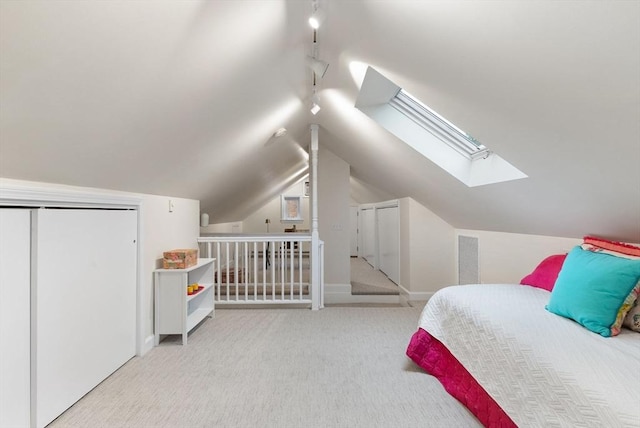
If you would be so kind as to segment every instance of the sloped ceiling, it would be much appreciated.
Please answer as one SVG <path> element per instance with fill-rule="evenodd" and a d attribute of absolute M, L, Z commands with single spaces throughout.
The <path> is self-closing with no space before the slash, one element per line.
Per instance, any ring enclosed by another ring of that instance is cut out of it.
<path fill-rule="evenodd" d="M 0 176 L 198 199 L 214 220 L 224 221 L 244 216 L 257 204 L 287 185 L 284 180 L 306 166 L 306 155 L 295 138 L 307 129 L 308 114 L 301 101 L 309 91 L 310 74 L 305 70 L 304 56 L 312 37 L 305 19 L 311 4 L 277 1 L 63 1 L 0 1 Z M 283 125 L 290 130 L 289 135 L 274 141 L 273 132 Z"/>
<path fill-rule="evenodd" d="M 640 242 L 640 2 L 630 1 L 559 2 L 555 1 L 318 1 L 328 15 L 318 34 L 319 56 L 331 64 L 319 87 L 323 110 L 314 118 L 307 112 L 312 77 L 303 60 L 311 51 L 312 33 L 306 22 L 312 1 L 59 1 L 0 1 L 0 176 L 199 199 L 214 222 L 240 220 L 304 174 L 310 122 L 321 124 L 320 143 L 352 165 L 352 177 L 395 197 L 412 196 L 455 227 L 573 237 L 589 233 Z M 528 175 L 527 179 L 469 189 L 403 144 L 353 107 L 366 65 L 371 66 L 457 124 Z M 271 136 L 282 125 L 290 131 L 284 138 Z"/>

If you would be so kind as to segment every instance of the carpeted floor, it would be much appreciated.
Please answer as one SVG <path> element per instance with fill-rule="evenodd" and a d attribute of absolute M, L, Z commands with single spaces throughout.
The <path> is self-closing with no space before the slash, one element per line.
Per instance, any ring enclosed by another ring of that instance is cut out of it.
<path fill-rule="evenodd" d="M 360 257 L 353 257 L 350 259 L 351 267 L 351 295 L 399 295 L 399 287 L 394 283 L 382 272 L 373 268 L 367 261 Z"/>
<path fill-rule="evenodd" d="M 303 428 L 355 427 L 479 427 L 479 423 L 461 404 L 447 394 L 436 379 L 426 374 L 405 356 L 405 349 L 417 324 L 421 308 L 330 307 L 319 311 L 304 309 L 217 309 L 215 318 L 206 320 L 190 334 L 188 345 L 181 347 L 179 336 L 170 336 L 145 356 L 131 360 L 52 423 L 50 427 L 254 427 Z"/>

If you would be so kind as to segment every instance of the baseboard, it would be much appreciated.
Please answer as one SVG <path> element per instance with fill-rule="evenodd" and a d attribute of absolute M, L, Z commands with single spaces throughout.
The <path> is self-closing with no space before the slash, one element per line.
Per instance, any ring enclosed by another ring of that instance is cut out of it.
<path fill-rule="evenodd" d="M 401 285 L 399 285 L 400 293 L 404 301 L 415 302 L 424 302 L 429 300 L 433 296 L 434 292 L 412 292 L 408 290 Z"/>
<path fill-rule="evenodd" d="M 400 303 L 400 296 L 396 295 L 351 295 L 351 284 L 325 284 L 324 295 L 324 304 L 331 304 L 354 303 Z"/>

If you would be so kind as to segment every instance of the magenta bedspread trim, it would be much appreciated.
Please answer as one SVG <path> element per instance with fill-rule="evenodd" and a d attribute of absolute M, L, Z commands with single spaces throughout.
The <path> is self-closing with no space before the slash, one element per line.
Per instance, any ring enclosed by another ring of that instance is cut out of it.
<path fill-rule="evenodd" d="M 423 369 L 438 379 L 446 391 L 469 409 L 485 427 L 518 427 L 502 409 L 453 355 L 449 351 L 444 345 L 426 331 L 420 328 L 413 335 L 406 351 L 407 356 Z"/>

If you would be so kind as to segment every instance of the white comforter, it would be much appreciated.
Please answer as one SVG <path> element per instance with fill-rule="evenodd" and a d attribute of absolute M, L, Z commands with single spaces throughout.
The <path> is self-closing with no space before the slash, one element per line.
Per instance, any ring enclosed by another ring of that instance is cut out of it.
<path fill-rule="evenodd" d="M 617 337 L 605 338 L 592 332 L 572 321 L 547 312 L 544 308 L 549 299 L 550 292 L 527 286 L 509 284 L 483 285 L 450 286 L 437 292 L 430 300 L 422 313 L 419 326 L 443 343 L 514 421 L 519 427 L 579 427 L 640 427 L 640 334 L 626 329 Z"/>

